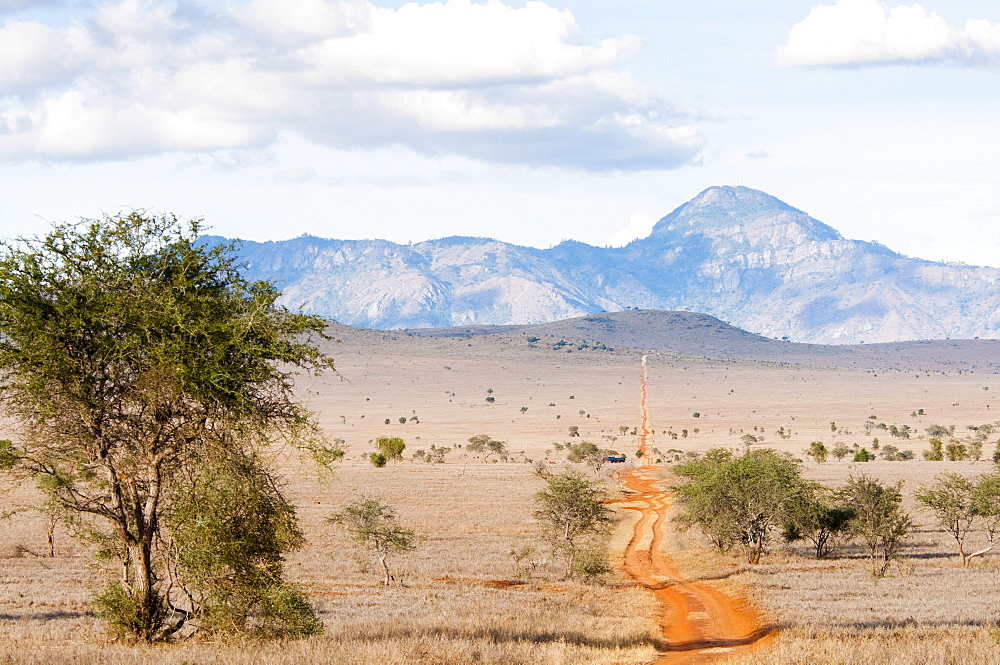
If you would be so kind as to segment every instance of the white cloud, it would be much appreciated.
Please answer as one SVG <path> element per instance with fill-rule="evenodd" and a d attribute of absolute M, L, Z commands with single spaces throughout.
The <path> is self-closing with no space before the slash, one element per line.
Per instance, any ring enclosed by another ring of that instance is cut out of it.
<path fill-rule="evenodd" d="M 642 212 L 638 212 L 631 215 L 628 226 L 613 234 L 610 241 L 611 246 L 618 247 L 624 246 L 636 239 L 648 237 L 659 218 L 654 215 Z"/>
<path fill-rule="evenodd" d="M 640 47 L 638 37 L 624 36 L 584 45 L 572 14 L 535 1 L 517 9 L 496 1 L 451 0 L 387 9 L 366 0 L 259 0 L 231 6 L 221 15 L 186 13 L 167 0 L 119 0 L 100 4 L 90 17 L 58 29 L 32 22 L 6 22 L 0 30 L 0 159 L 113 159 L 160 152 L 265 146 L 286 130 L 335 147 L 406 146 L 427 154 L 447 152 L 489 161 L 562 166 L 594 170 L 672 168 L 694 160 L 703 143 L 697 131 L 628 74 L 623 65 Z"/>
<path fill-rule="evenodd" d="M 946 63 L 995 66 L 1000 58 L 1000 25 L 983 19 L 969 20 L 960 28 L 951 25 L 939 15 L 917 4 L 891 7 L 881 0 L 839 0 L 836 4 L 815 7 L 805 19 L 793 26 L 785 45 L 776 50 L 778 63 L 787 66 L 852 66 L 878 64 L 921 63 Z"/>

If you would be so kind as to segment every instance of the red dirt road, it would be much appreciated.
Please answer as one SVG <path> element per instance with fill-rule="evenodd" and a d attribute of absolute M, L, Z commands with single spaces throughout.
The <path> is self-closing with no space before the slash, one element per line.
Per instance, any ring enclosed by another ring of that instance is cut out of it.
<path fill-rule="evenodd" d="M 626 475 L 624 485 L 635 493 L 621 508 L 639 511 L 641 515 L 625 552 L 624 570 L 658 597 L 661 608 L 659 620 L 665 644 L 657 665 L 670 664 L 705 663 L 752 648 L 771 635 L 772 629 L 764 624 L 758 613 L 744 600 L 731 597 L 710 585 L 684 579 L 663 553 L 664 527 L 668 505 L 668 494 L 656 486 L 656 480 L 650 477 L 650 471 L 656 467 L 644 467 Z"/>

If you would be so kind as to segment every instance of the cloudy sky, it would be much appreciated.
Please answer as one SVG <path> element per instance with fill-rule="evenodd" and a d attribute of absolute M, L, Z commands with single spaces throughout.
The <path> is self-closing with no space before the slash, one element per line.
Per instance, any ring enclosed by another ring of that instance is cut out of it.
<path fill-rule="evenodd" d="M 380 237 L 402 242 L 454 235 L 480 235 L 543 248 L 570 238 L 598 245 L 618 245 L 647 234 L 654 221 L 710 185 L 741 184 L 767 191 L 856 239 L 875 240 L 910 255 L 1000 267 L 1000 2 L 929 0 L 918 5 L 877 0 L 615 0 L 454 0 L 406 2 L 382 0 L 0 0 L 0 237 L 42 232 L 50 222 L 138 207 L 204 219 L 218 234 L 260 240 L 309 234 L 340 238 Z"/>

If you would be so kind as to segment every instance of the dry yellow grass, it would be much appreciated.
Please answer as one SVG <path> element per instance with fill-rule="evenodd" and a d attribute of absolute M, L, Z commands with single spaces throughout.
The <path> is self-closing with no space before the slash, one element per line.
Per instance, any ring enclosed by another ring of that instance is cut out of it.
<path fill-rule="evenodd" d="M 565 352 L 528 348 L 524 338 L 423 339 L 391 333 L 352 333 L 332 349 L 344 379 L 301 380 L 298 390 L 317 412 L 330 437 L 345 440 L 349 455 L 331 476 L 322 475 L 286 451 L 275 451 L 275 462 L 286 478 L 309 544 L 288 558 L 290 575 L 310 592 L 328 628 L 324 636 L 286 644 L 187 643 L 144 648 L 109 643 L 86 601 L 101 572 L 90 565 L 87 550 L 57 529 L 55 558 L 32 555 L 46 553 L 45 519 L 29 510 L 4 523 L 0 543 L 0 561 L 0 662 L 198 663 L 301 662 L 404 663 L 644 663 L 654 659 L 657 642 L 652 598 L 619 573 L 598 586 L 561 582 L 541 550 L 536 577 L 528 584 L 503 588 L 489 582 L 515 577 L 511 548 L 539 543 L 531 516 L 533 495 L 542 486 L 527 460 L 549 459 L 554 470 L 566 463 L 551 443 L 569 441 L 568 427 L 577 426 L 581 438 L 631 454 L 637 439 L 619 428 L 638 426 L 639 353 Z M 906 553 L 913 563 L 906 576 L 872 582 L 856 551 L 829 562 L 812 562 L 802 547 L 780 550 L 754 569 L 708 551 L 696 533 L 673 533 L 671 543 L 682 568 L 737 593 L 748 593 L 784 631 L 775 646 L 752 655 L 746 662 L 946 662 L 963 644 L 983 663 L 996 650 L 987 626 L 999 618 L 995 583 L 998 557 L 983 557 L 970 571 L 955 568 L 948 539 L 919 513 L 920 529 Z M 654 448 L 690 451 L 739 446 L 743 433 L 763 435 L 763 444 L 800 455 L 812 440 L 872 446 L 863 426 L 869 416 L 921 432 L 931 423 L 956 426 L 993 422 L 991 398 L 1000 387 L 997 375 L 805 368 L 770 364 L 721 362 L 652 354 L 648 360 Z M 420 549 L 395 561 L 406 585 L 380 589 L 377 575 L 358 563 L 359 554 L 324 518 L 360 493 L 378 494 L 397 509 L 403 523 L 429 536 Z M 987 464 L 914 462 L 806 464 L 809 475 L 834 485 L 854 470 L 906 481 L 906 493 L 944 471 L 982 472 Z M 480 432 L 508 441 L 517 462 L 485 463 L 458 447 Z M 406 460 L 375 470 L 365 462 L 375 436 L 403 436 Z M 453 448 L 442 465 L 411 461 L 412 451 L 433 445 Z M 32 504 L 34 492 L 24 487 L 1 497 L 4 506 Z M 898 440 L 879 432 L 881 442 L 922 451 L 927 439 Z M 619 552 L 630 529 L 624 522 L 611 540 Z M 793 432 L 787 440 L 777 435 L 778 428 Z M 850 656 L 819 656 L 835 649 Z M 905 654 L 939 654 L 906 660 Z M 484 402 L 490 388 L 496 403 Z"/>

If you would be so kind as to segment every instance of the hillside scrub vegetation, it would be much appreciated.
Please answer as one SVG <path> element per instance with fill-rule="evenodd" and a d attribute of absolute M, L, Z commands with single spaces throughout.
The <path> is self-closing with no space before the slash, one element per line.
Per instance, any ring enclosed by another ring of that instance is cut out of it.
<path fill-rule="evenodd" d="M 197 242 L 200 224 L 135 212 L 56 226 L 45 236 L 6 243 L 0 251 L 0 403 L 17 422 L 15 444 L 4 449 L 3 464 L 23 478 L 31 478 L 74 534 L 95 546 L 99 556 L 119 562 L 122 573 L 96 597 L 96 608 L 122 636 L 148 642 L 163 639 L 189 624 L 208 629 L 275 634 L 309 634 L 321 627 L 301 592 L 283 580 L 283 554 L 303 543 L 294 512 L 260 450 L 277 439 L 308 449 L 328 463 L 340 452 L 323 444 L 317 425 L 293 396 L 292 370 L 334 371 L 333 361 L 311 342 L 324 334 L 324 322 L 316 317 L 290 313 L 275 304 L 279 293 L 268 283 L 243 280 L 228 246 L 205 247 Z"/>

